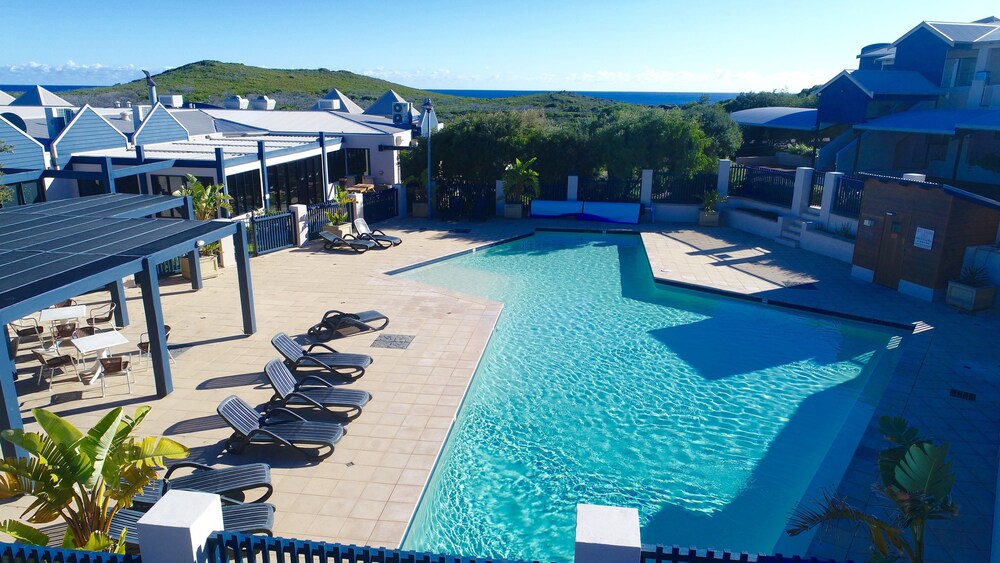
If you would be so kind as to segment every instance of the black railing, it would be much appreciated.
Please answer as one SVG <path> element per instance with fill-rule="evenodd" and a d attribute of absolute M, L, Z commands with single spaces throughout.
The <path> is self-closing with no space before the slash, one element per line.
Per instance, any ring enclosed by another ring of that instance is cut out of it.
<path fill-rule="evenodd" d="M 162 276 L 177 275 L 181 273 L 181 260 L 186 258 L 186 256 L 179 256 L 165 261 L 158 264 L 156 269 L 158 276 Z"/>
<path fill-rule="evenodd" d="M 484 220 L 495 214 L 496 206 L 496 185 L 448 184 L 439 184 L 435 193 L 435 218 L 446 220 L 457 220 L 461 219 L 476 220 Z"/>
<path fill-rule="evenodd" d="M 794 191 L 795 174 L 764 168 L 734 164 L 731 169 L 729 191 L 730 195 L 753 199 L 784 207 L 791 207 Z"/>
<path fill-rule="evenodd" d="M 810 195 L 810 201 L 809 205 L 818 207 L 822 205 L 822 199 L 825 182 L 825 176 L 822 172 L 814 171 L 813 174 L 812 189 Z"/>
<path fill-rule="evenodd" d="M 584 202 L 612 202 L 635 203 L 640 202 L 641 182 L 637 179 L 625 180 L 610 177 L 606 179 L 596 180 L 580 178 L 578 182 L 578 200 Z"/>
<path fill-rule="evenodd" d="M 293 215 L 289 212 L 260 216 L 252 217 L 250 222 L 253 233 L 254 247 L 254 254 L 260 255 L 296 245 L 296 233 L 297 229 Z"/>
<path fill-rule="evenodd" d="M 676 175 L 664 172 L 655 172 L 652 179 L 652 202 L 657 203 L 690 204 L 696 204 L 705 191 L 717 190 L 718 172 L 696 174 L 690 177 L 683 175 Z"/>
<path fill-rule="evenodd" d="M 309 240 L 315 240 L 319 238 L 319 234 L 329 222 L 326 212 L 334 212 L 340 209 L 340 205 L 335 202 L 322 203 L 312 204 L 307 206 L 307 231 Z M 354 205 L 347 205 L 348 219 L 352 220 L 353 211 Z"/>
<path fill-rule="evenodd" d="M 859 178 L 845 176 L 841 176 L 838 182 L 831 211 L 842 216 L 855 218 L 859 217 L 864 190 L 864 181 Z"/>
<path fill-rule="evenodd" d="M 525 563 L 519 561 L 436 554 L 393 549 L 334 544 L 316 541 L 308 541 L 223 532 L 219 532 L 209 539 L 207 553 L 209 563 L 245 563 L 263 561 L 274 563 L 468 563 Z"/>
<path fill-rule="evenodd" d="M 364 217 L 366 222 L 371 224 L 393 218 L 398 215 L 398 188 L 390 188 L 381 191 L 371 192 L 364 194 Z"/>
<path fill-rule="evenodd" d="M 719 550 L 671 547 L 644 545 L 641 550 L 639 563 L 710 563 L 733 562 L 782 563 L 838 563 L 832 559 L 822 559 L 814 557 L 789 556 L 756 554 L 752 555 L 745 552 L 735 553 L 723 550 Z M 843 563 L 854 563 L 849 560 Z"/>
<path fill-rule="evenodd" d="M 567 185 L 566 181 L 561 183 L 549 184 L 540 184 L 540 194 L 538 199 L 553 201 L 567 201 Z"/>

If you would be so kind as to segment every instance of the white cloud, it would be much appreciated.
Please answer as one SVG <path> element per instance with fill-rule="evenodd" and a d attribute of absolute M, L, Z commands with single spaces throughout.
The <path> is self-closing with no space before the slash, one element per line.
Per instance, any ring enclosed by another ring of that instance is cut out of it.
<path fill-rule="evenodd" d="M 108 85 L 135 80 L 142 77 L 141 70 L 135 65 L 107 65 L 100 63 L 80 63 L 68 59 L 65 63 L 52 65 L 31 61 L 19 64 L 0 65 L 0 83 L 11 84 L 63 84 L 86 85 Z M 165 69 L 148 69 L 155 73 Z"/>

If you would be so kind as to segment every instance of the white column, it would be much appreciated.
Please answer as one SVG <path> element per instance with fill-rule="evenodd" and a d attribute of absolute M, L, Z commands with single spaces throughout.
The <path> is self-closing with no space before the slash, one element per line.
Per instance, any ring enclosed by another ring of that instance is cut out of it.
<path fill-rule="evenodd" d="M 807 167 L 797 167 L 794 182 L 792 204 L 791 209 L 795 215 L 800 216 L 809 208 L 809 204 L 812 187 L 812 180 L 814 169 Z"/>
<path fill-rule="evenodd" d="M 649 169 L 643 169 L 641 173 L 640 203 L 644 205 L 651 205 L 653 170 Z"/>
<path fill-rule="evenodd" d="M 728 190 L 730 178 L 732 162 L 728 159 L 719 159 L 717 185 L 716 189 L 719 194 L 724 197 L 728 196 Z"/>
<path fill-rule="evenodd" d="M 302 247 L 308 243 L 308 215 L 307 206 L 300 204 L 294 204 L 289 206 L 289 211 L 291 212 L 296 225 L 296 242 L 297 246 Z"/>
<path fill-rule="evenodd" d="M 221 251 L 219 263 L 220 267 L 226 268 L 236 263 L 235 258 L 235 248 L 232 236 L 225 236 L 219 241 L 221 246 Z M 220 219 L 217 221 L 222 221 L 231 222 L 235 220 L 224 219 Z"/>
<path fill-rule="evenodd" d="M 137 529 L 143 561 L 149 563 L 207 563 L 206 541 L 213 533 L 224 528 L 220 496 L 213 494 L 170 489 L 138 522 Z"/>
<path fill-rule="evenodd" d="M 577 201 L 578 193 L 578 176 L 568 176 L 567 185 L 567 201 Z"/>
<path fill-rule="evenodd" d="M 495 193 L 496 197 L 495 214 L 499 217 L 504 217 L 505 213 L 505 206 L 504 183 L 501 179 L 495 182 Z"/>
<path fill-rule="evenodd" d="M 577 521 L 574 563 L 634 563 L 639 561 L 641 552 L 640 529 L 637 509 L 579 504 L 577 508 Z"/>
<path fill-rule="evenodd" d="M 354 201 L 354 215 L 355 219 L 364 217 L 364 202 L 363 204 L 364 197 L 362 192 L 352 194 Z"/>
<path fill-rule="evenodd" d="M 401 217 L 405 218 L 407 214 L 407 192 L 405 184 L 394 184 L 394 186 L 398 191 L 398 217 Z"/>
<path fill-rule="evenodd" d="M 840 180 L 845 174 L 841 172 L 826 172 L 824 180 L 824 185 L 820 213 L 820 222 L 828 231 L 830 226 L 830 215 L 832 211 L 834 200 Z"/>

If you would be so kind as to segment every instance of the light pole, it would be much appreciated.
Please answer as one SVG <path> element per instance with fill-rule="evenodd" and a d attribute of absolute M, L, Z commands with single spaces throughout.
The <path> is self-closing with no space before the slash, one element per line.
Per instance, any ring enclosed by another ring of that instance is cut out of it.
<path fill-rule="evenodd" d="M 434 203 L 432 199 L 431 138 L 432 132 L 437 129 L 438 123 L 434 112 L 434 108 L 429 98 L 425 98 L 423 106 L 424 111 L 421 120 L 421 134 L 427 138 L 427 184 L 428 206 L 428 219 L 432 219 Z"/>

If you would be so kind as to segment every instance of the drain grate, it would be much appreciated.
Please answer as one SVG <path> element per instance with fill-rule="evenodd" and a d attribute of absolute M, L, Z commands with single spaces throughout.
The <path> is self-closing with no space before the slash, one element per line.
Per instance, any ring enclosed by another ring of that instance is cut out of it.
<path fill-rule="evenodd" d="M 976 395 L 977 394 L 952 388 L 949 393 L 950 397 L 957 398 L 964 400 L 971 401 L 976 401 Z"/>
<path fill-rule="evenodd" d="M 372 342 L 371 347 L 379 348 L 402 349 L 406 349 L 408 347 L 415 337 L 407 335 L 396 335 L 384 334 L 379 336 Z"/>

